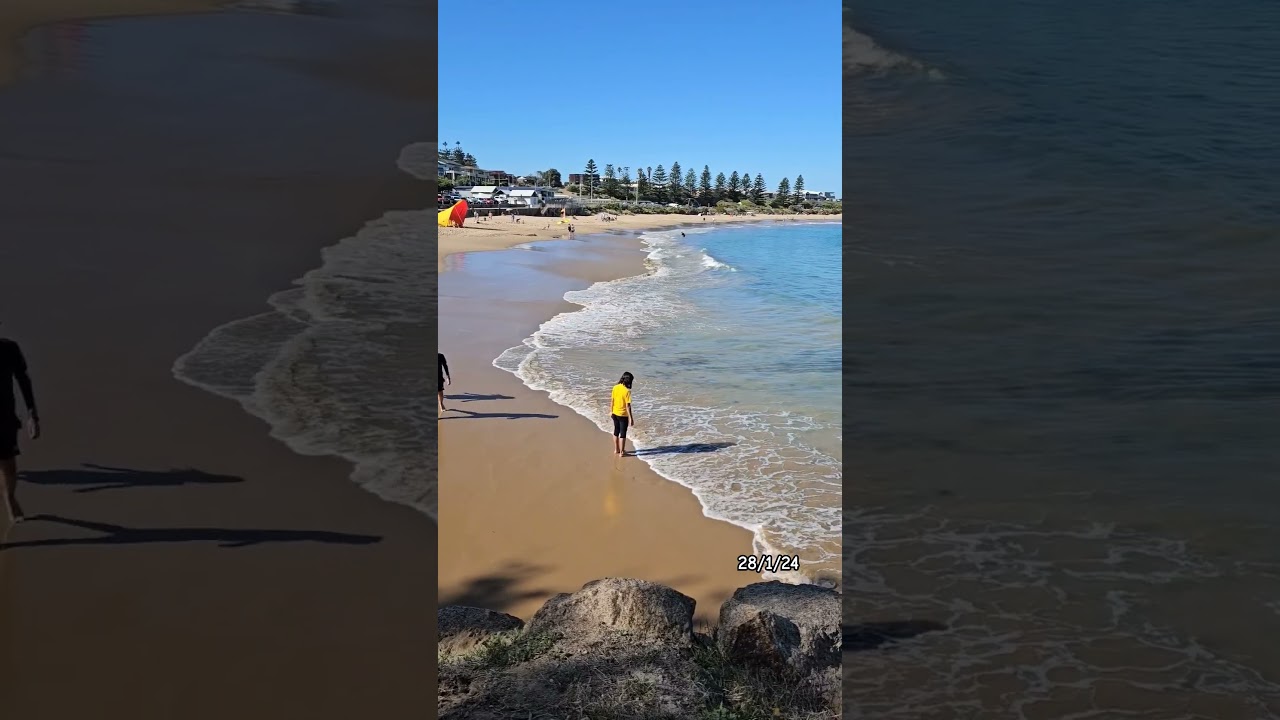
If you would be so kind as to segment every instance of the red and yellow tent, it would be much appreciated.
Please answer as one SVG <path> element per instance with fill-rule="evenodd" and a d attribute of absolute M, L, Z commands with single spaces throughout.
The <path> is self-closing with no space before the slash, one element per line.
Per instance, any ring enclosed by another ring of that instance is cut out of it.
<path fill-rule="evenodd" d="M 451 207 L 438 213 L 438 225 L 441 227 L 463 227 L 468 210 L 468 203 L 464 200 L 460 200 Z"/>

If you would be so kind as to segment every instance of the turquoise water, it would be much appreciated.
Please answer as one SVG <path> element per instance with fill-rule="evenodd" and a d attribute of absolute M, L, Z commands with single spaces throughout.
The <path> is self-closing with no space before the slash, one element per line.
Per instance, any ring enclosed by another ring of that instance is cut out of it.
<path fill-rule="evenodd" d="M 610 427 L 604 400 L 624 370 L 636 375 L 633 397 L 639 429 L 630 433 L 640 457 L 660 474 L 694 490 L 707 515 L 753 530 L 758 552 L 799 556 L 800 572 L 780 575 L 794 581 L 838 582 L 840 550 L 841 458 L 841 226 L 809 223 L 698 228 L 644 233 L 650 273 L 567 293 L 564 299 L 583 307 L 551 319 L 521 345 L 504 353 L 493 363 L 606 429 Z"/>

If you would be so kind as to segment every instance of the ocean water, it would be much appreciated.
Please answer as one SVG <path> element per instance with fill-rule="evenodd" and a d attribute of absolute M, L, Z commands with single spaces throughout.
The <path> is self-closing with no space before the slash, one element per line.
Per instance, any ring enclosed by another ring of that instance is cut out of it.
<path fill-rule="evenodd" d="M 1259 2 L 925 2 L 859 4 L 847 13 L 845 101 L 846 270 L 858 297 L 850 299 L 847 401 L 851 408 L 844 547 L 847 639 L 844 661 L 847 713 L 874 718 L 1280 718 L 1280 496 L 1280 280 L 1280 3 Z M 881 643 L 886 627 L 900 639 Z"/>
<path fill-rule="evenodd" d="M 435 212 L 423 211 L 391 211 L 324 251 L 322 264 L 268 300 L 272 310 L 218 327 L 173 365 L 173 373 L 179 380 L 238 401 L 247 411 L 269 422 L 272 434 L 301 454 L 342 456 L 354 464 L 352 480 L 382 498 L 413 507 L 435 518 L 437 507 L 435 454 L 425 452 L 431 392 L 423 364 L 429 353 L 429 327 L 438 307 L 434 289 L 421 280 L 434 271 Z M 429 178 L 428 160 L 435 160 L 433 143 L 416 143 L 403 149 L 399 158 L 388 158 L 405 172 L 422 179 Z"/>
<path fill-rule="evenodd" d="M 708 515 L 753 530 L 757 552 L 799 557 L 799 570 L 765 574 L 790 581 L 837 583 L 840 566 L 841 418 L 840 376 L 841 348 L 841 225 L 814 223 L 682 229 L 642 234 L 649 272 L 566 293 L 565 300 L 581 307 L 550 319 L 520 345 L 504 352 L 493 364 L 516 375 L 527 385 L 611 431 L 611 424 L 603 400 L 624 370 L 634 373 L 633 404 L 640 428 L 629 433 L 640 457 L 663 476 L 692 489 Z"/>

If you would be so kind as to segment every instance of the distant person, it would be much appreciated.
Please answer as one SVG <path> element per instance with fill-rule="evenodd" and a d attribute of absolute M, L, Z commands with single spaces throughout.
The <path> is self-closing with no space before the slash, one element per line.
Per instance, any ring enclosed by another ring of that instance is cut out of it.
<path fill-rule="evenodd" d="M 628 426 L 635 427 L 635 423 L 632 408 L 631 390 L 634 378 L 630 372 L 624 372 L 619 381 L 612 389 L 611 398 L 611 417 L 613 424 L 614 448 L 615 455 L 626 456 L 626 438 Z"/>
<path fill-rule="evenodd" d="M 3 478 L 8 515 L 11 522 L 21 522 L 25 517 L 16 495 L 18 476 L 16 459 L 19 454 L 18 437 L 23 422 L 18 417 L 13 385 L 17 384 L 28 412 L 28 432 L 32 440 L 40 438 L 40 423 L 32 385 L 24 355 L 16 341 L 0 337 L 0 474 Z"/>
<path fill-rule="evenodd" d="M 680 233 L 682 238 L 686 237 L 686 235 L 683 231 Z"/>
<path fill-rule="evenodd" d="M 451 379 L 448 366 L 447 361 L 443 353 L 438 353 L 438 402 L 440 411 L 447 411 L 444 402 L 444 388 L 446 384 L 451 385 Z"/>
<path fill-rule="evenodd" d="M 575 227 L 572 223 L 568 226 L 569 238 L 571 240 L 575 239 Z"/>

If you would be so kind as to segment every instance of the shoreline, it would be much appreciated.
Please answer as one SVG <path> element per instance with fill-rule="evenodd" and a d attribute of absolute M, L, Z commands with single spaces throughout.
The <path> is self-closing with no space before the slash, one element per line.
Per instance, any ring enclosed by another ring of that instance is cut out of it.
<path fill-rule="evenodd" d="M 0 174 L 14 191 L 0 195 L 7 240 L 0 239 L 0 260 L 22 268 L 0 290 L 6 331 L 22 343 L 33 369 L 47 435 L 22 447 L 20 492 L 32 520 L 8 529 L 0 556 L 0 692 L 12 713 L 34 717 L 180 717 L 271 716 L 350 717 L 377 705 L 390 717 L 413 717 L 429 706 L 434 676 L 427 646 L 434 632 L 422 611 L 434 598 L 431 571 L 404 573 L 434 556 L 435 534 L 429 519 L 407 507 L 383 501 L 350 481 L 351 465 L 337 457 L 300 456 L 269 435 L 269 428 L 236 404 L 178 381 L 171 372 L 173 362 L 219 324 L 266 309 L 267 298 L 322 262 L 320 252 L 391 209 L 420 210 L 425 187 L 395 167 L 396 152 L 418 139 L 429 101 L 391 100 L 375 63 L 335 76 L 317 71 L 302 81 L 278 57 L 317 69 L 334 64 L 328 41 L 339 36 L 378 64 L 420 66 L 426 54 L 395 37 L 409 12 L 384 2 L 352 23 L 296 23 L 255 13 L 113 13 L 131 21 L 91 23 L 87 35 L 93 51 L 75 60 L 93 70 L 60 81 L 35 71 L 0 92 Z M 323 110 L 300 125 L 280 88 Z M 214 87 L 236 86 L 244 104 L 219 103 Z M 318 152 L 337 135 L 347 140 L 342 152 Z M 343 111 L 357 92 L 364 101 L 358 111 Z"/>
<path fill-rule="evenodd" d="M 568 239 L 566 225 L 559 223 L 559 218 L 526 216 L 518 223 L 499 218 L 479 223 L 469 217 L 463 228 L 439 228 L 438 272 L 443 273 L 450 270 L 446 258 L 463 253 L 505 250 L 524 243 Z M 618 215 L 615 221 L 606 222 L 593 215 L 572 220 L 578 237 L 597 234 L 639 233 L 685 227 L 706 227 L 767 222 L 819 222 L 842 223 L 842 215 L 758 215 L 747 217 L 714 215 L 704 222 L 691 215 Z"/>
<path fill-rule="evenodd" d="M 602 472 L 597 463 L 544 459 L 545 455 L 571 455 L 582 445 L 603 445 L 605 437 L 592 421 L 540 391 L 529 388 L 519 377 L 493 364 L 501 352 L 518 345 L 550 317 L 582 308 L 563 299 L 565 291 L 646 273 L 646 254 L 636 236 L 643 232 L 704 224 L 687 216 L 632 216 L 633 223 L 574 222 L 581 230 L 573 246 L 553 228 L 511 228 L 508 220 L 486 231 L 484 245 L 459 250 L 456 243 L 441 243 L 441 338 L 449 337 L 450 315 L 467 312 L 467 321 L 453 321 L 476 337 L 441 342 L 453 368 L 484 380 L 487 393 L 505 398 L 513 414 L 534 416 L 565 425 L 563 432 L 528 430 L 516 451 L 526 453 L 526 463 L 505 463 L 499 459 L 458 459 L 465 451 L 451 453 L 446 449 L 460 444 L 473 453 L 487 447 L 479 427 L 472 437 L 461 436 L 441 419 L 440 604 L 469 604 L 527 617 L 553 592 L 573 592 L 584 583 L 605 576 L 629 576 L 665 583 L 696 599 L 701 622 L 731 594 L 733 584 L 754 575 L 736 571 L 735 557 L 759 552 L 753 530 L 711 515 L 691 487 L 661 474 L 640 458 L 628 458 L 603 471 L 611 477 L 604 498 L 589 477 Z M 568 533 L 538 518 L 540 513 L 499 508 L 541 507 L 552 517 L 563 505 L 576 505 L 564 495 L 595 495 L 607 514 L 629 514 L 608 497 L 623 487 L 642 496 L 628 519 L 627 538 L 603 523 L 586 532 Z M 512 528 L 511 537 L 536 538 L 533 544 L 560 549 L 577 558 L 574 569 L 522 567 L 513 554 L 492 546 L 499 539 L 450 518 L 474 514 L 469 508 L 504 516 L 497 527 Z M 503 497 L 501 479 L 481 495 L 459 484 L 461 477 L 509 478 L 537 474 L 545 466 L 555 467 L 561 481 L 534 480 L 540 492 L 517 502 Z M 536 288 L 505 299 L 494 278 L 505 278 L 508 289 L 514 281 L 511 271 Z M 679 573 L 667 564 L 629 557 L 642 547 L 658 558 L 682 554 Z M 505 585 L 501 593 L 467 591 L 466 582 L 487 577 L 490 585 Z M 611 547 L 617 556 L 613 563 L 579 546 L 599 543 Z M 447 558 L 471 547 L 472 568 L 452 567 Z M 515 246 L 561 239 L 545 252 L 525 254 Z M 773 222 L 776 216 L 723 219 L 714 225 Z M 780 217 L 797 222 L 840 222 L 840 216 Z M 518 274 L 526 266 L 561 279 L 558 283 Z M 463 297 L 467 303 L 502 308 L 502 314 L 462 309 Z M 680 528 L 680 538 L 660 537 L 644 528 Z M 508 420 L 493 419 L 493 430 L 499 431 Z M 525 450 L 530 441 L 538 445 L 537 451 Z M 805 578 L 818 585 L 821 578 Z"/>

